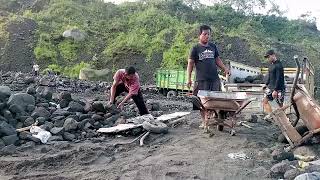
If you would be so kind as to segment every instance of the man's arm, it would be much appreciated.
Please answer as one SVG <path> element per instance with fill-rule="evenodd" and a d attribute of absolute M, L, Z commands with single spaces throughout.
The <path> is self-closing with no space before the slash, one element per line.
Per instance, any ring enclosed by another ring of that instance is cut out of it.
<path fill-rule="evenodd" d="M 230 75 L 230 71 L 229 70 L 224 64 L 220 58 L 219 56 L 217 57 L 216 58 L 216 63 L 218 67 L 224 71 L 226 76 L 229 75 Z"/>
<path fill-rule="evenodd" d="M 110 101 L 109 99 L 110 104 L 113 104 L 114 102 L 116 92 L 116 88 L 119 83 L 119 81 L 115 80 L 114 80 L 112 85 L 111 88 L 110 97 Z"/>
<path fill-rule="evenodd" d="M 276 69 L 276 80 L 275 87 L 275 91 L 281 90 L 283 87 L 283 86 L 284 70 L 282 66 L 277 66 Z"/>
<path fill-rule="evenodd" d="M 194 60 L 190 59 L 188 59 L 187 73 L 188 77 L 187 76 L 188 80 L 187 85 L 189 87 L 191 87 L 192 81 L 191 79 L 192 73 L 194 66 Z"/>

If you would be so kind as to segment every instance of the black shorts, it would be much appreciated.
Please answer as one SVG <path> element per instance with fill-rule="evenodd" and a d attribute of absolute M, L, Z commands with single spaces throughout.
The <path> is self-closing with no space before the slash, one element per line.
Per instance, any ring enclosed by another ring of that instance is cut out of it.
<path fill-rule="evenodd" d="M 196 96 L 197 96 L 199 90 L 216 91 L 221 91 L 221 85 L 220 80 L 212 81 L 208 81 L 202 80 L 204 81 L 196 81 L 194 85 L 193 91 L 193 95 Z M 197 106 L 193 105 L 193 110 L 200 110 Z"/>
<path fill-rule="evenodd" d="M 265 96 L 269 101 L 273 101 L 275 99 L 278 104 L 283 104 L 284 102 L 285 93 L 285 89 L 283 90 L 278 90 L 278 96 L 277 98 L 273 98 L 272 96 L 272 92 L 274 92 L 268 88 L 265 90 L 264 98 Z"/>

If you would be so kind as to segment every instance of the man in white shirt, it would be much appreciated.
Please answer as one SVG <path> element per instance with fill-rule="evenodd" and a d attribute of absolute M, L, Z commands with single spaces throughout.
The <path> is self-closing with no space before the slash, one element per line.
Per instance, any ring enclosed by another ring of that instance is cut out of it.
<path fill-rule="evenodd" d="M 33 69 L 34 75 L 37 76 L 39 75 L 39 65 L 35 63 L 34 62 Z"/>

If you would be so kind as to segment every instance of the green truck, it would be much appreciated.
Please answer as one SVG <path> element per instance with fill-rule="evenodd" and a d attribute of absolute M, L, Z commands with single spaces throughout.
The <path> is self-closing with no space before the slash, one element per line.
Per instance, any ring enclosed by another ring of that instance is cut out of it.
<path fill-rule="evenodd" d="M 186 70 L 170 70 L 158 69 L 156 73 L 156 86 L 160 93 L 167 96 L 167 97 L 171 97 L 179 95 L 189 95 L 192 93 L 193 85 L 189 88 L 187 86 L 188 75 Z M 192 81 L 193 81 L 195 77 L 195 73 L 193 71 L 192 76 Z M 225 77 L 219 75 L 220 79 L 226 80 L 225 79 Z"/>

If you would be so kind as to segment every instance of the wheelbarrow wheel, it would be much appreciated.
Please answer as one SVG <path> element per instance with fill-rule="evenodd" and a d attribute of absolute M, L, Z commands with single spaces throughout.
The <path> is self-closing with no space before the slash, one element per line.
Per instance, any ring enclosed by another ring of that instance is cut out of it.
<path fill-rule="evenodd" d="M 217 130 L 219 131 L 223 131 L 224 127 L 223 125 L 217 125 Z"/>
<path fill-rule="evenodd" d="M 201 110 L 201 109 L 205 109 L 204 108 L 199 97 L 193 95 L 192 97 L 191 95 L 191 101 L 193 105 L 197 108 Z"/>
<path fill-rule="evenodd" d="M 177 97 L 175 96 L 177 96 L 177 92 L 172 90 L 171 90 L 167 92 L 167 98 Z"/>

